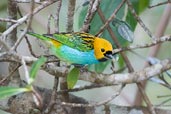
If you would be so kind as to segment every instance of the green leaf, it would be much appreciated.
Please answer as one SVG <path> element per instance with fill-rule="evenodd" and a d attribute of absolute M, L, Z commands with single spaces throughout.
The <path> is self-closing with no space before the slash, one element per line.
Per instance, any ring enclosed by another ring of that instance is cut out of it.
<path fill-rule="evenodd" d="M 78 71 L 80 71 L 79 68 L 75 67 L 68 73 L 67 77 L 67 81 L 68 89 L 72 89 L 76 83 L 79 77 L 80 72 Z"/>
<path fill-rule="evenodd" d="M 150 4 L 150 0 L 139 0 L 139 13 L 143 12 Z"/>
<path fill-rule="evenodd" d="M 13 87 L 1 86 L 0 89 L 0 99 L 2 99 L 13 96 L 14 95 L 16 95 L 20 93 L 31 91 L 31 89 L 27 88 L 23 88 Z"/>
<path fill-rule="evenodd" d="M 36 75 L 41 66 L 45 63 L 47 59 L 44 57 L 42 57 L 40 58 L 35 62 L 33 64 L 29 73 L 30 73 L 30 77 L 29 84 L 33 83 L 34 79 L 35 81 Z"/>
<path fill-rule="evenodd" d="M 130 25 L 124 21 L 123 21 L 119 19 L 115 18 L 112 22 L 112 25 L 117 29 L 117 33 L 121 36 L 120 37 L 128 41 L 129 42 L 133 42 L 134 36 L 134 34 L 132 30 Z"/>

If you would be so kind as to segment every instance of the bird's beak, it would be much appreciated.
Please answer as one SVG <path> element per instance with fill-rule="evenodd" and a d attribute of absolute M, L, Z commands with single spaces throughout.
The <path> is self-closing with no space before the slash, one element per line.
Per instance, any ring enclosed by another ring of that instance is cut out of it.
<path fill-rule="evenodd" d="M 112 59 L 114 61 L 118 61 L 119 57 L 118 54 L 106 53 L 105 56 L 106 59 Z"/>
<path fill-rule="evenodd" d="M 113 59 L 112 51 L 108 51 L 107 52 L 106 51 L 104 55 L 106 59 Z"/>
<path fill-rule="evenodd" d="M 112 54 L 105 54 L 105 57 L 108 59 L 113 59 L 114 58 Z"/>

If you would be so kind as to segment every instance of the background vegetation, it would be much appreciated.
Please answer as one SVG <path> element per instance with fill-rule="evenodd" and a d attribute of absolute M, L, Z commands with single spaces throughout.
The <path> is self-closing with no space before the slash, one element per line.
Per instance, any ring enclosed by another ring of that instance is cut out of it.
<path fill-rule="evenodd" d="M 56 114 L 114 114 L 112 113 L 121 114 L 133 113 L 140 114 L 169 114 L 171 101 L 170 94 L 170 78 L 171 74 L 169 69 L 171 68 L 170 53 L 170 29 L 170 22 L 171 8 L 170 1 L 150 0 L 63 0 L 2 0 L 0 6 L 0 93 L 0 113 L 25 114 L 33 113 L 34 114 L 40 113 L 49 114 L 55 113 Z M 44 43 L 25 34 L 30 30 L 42 34 L 58 32 L 87 32 L 104 38 L 110 41 L 118 54 L 119 58 L 117 62 L 108 61 L 100 64 L 88 66 L 80 73 L 79 80 L 72 78 L 67 82 L 66 77 L 70 73 L 71 77 L 77 75 L 77 71 L 71 73 L 70 70 L 74 66 L 68 67 L 68 64 L 59 61 L 56 57 L 52 56 L 47 47 Z M 68 89 L 67 83 L 72 81 L 77 82 L 73 89 Z M 126 31 L 122 33 L 118 32 L 119 27 Z M 127 42 L 130 37 L 134 42 Z"/>

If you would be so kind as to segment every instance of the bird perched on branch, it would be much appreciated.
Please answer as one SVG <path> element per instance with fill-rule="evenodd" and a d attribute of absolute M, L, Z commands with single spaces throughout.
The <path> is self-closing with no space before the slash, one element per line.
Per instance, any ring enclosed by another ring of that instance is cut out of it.
<path fill-rule="evenodd" d="M 65 33 L 45 34 L 41 35 L 36 33 L 28 32 L 28 34 L 45 41 L 49 43 L 50 45 L 49 44 L 50 49 L 54 55 L 55 55 L 61 60 L 71 64 L 78 65 L 85 65 L 94 64 L 108 60 L 114 58 L 112 51 L 113 50 L 112 45 L 110 42 L 102 38 L 97 37 L 87 33 L 74 32 L 72 33 Z"/>

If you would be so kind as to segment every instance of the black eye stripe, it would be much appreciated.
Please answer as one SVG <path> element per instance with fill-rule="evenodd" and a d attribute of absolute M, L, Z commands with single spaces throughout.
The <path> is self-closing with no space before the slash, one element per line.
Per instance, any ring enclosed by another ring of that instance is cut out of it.
<path fill-rule="evenodd" d="M 105 49 L 103 48 L 102 47 L 101 52 L 105 52 Z"/>

